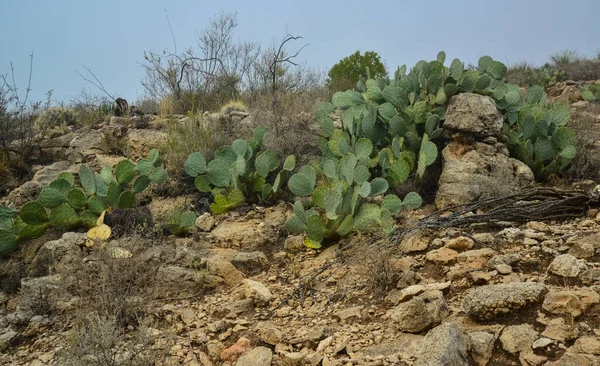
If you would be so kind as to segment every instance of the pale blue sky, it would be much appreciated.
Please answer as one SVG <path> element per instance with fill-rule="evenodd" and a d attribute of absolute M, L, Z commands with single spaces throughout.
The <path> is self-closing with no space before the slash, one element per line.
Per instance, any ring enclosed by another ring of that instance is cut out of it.
<path fill-rule="evenodd" d="M 142 95 L 140 80 L 144 70 L 135 62 L 143 60 L 143 50 L 172 49 L 172 42 L 165 17 L 166 8 L 180 49 L 195 45 L 195 38 L 210 18 L 221 10 L 238 12 L 239 26 L 236 33 L 238 38 L 256 41 L 266 45 L 286 32 L 303 36 L 310 45 L 301 53 L 301 60 L 325 71 L 340 59 L 356 51 L 374 50 L 380 54 L 389 71 L 404 63 L 411 66 L 421 59 L 433 60 L 440 49 L 446 51 L 449 60 L 457 56 L 468 63 L 487 53 L 502 62 L 512 62 L 525 59 L 535 64 L 543 64 L 552 53 L 569 47 L 592 57 L 600 48 L 600 1 L 596 0 L 431 0 L 427 1 L 301 0 L 258 1 L 140 0 L 0 0 L 0 73 L 8 72 L 10 60 L 15 64 L 18 80 L 23 86 L 27 78 L 29 52 L 34 51 L 33 98 L 41 100 L 47 90 L 53 89 L 56 100 L 65 100 L 89 85 L 76 74 L 85 65 L 92 69 L 110 91 L 133 101 Z"/>

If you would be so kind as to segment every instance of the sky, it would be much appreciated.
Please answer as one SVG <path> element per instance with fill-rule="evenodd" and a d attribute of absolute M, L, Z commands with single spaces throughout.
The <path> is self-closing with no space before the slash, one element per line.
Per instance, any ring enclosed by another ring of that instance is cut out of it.
<path fill-rule="evenodd" d="M 595 56 L 600 49 L 600 0 L 431 0 L 427 1 L 377 0 L 277 0 L 273 1 L 125 0 L 0 0 L 0 74 L 10 73 L 10 62 L 14 65 L 17 85 L 24 93 L 29 70 L 29 55 L 33 52 L 32 100 L 42 100 L 48 90 L 53 90 L 54 100 L 67 102 L 84 88 L 98 92 L 76 73 L 85 73 L 84 65 L 91 69 L 110 93 L 134 101 L 144 96 L 140 81 L 144 73 L 141 65 L 144 51 L 173 51 L 173 43 L 166 19 L 165 11 L 169 17 L 179 50 L 196 46 L 196 38 L 212 17 L 222 11 L 237 11 L 239 24 L 235 33 L 236 39 L 254 41 L 266 46 L 288 33 L 303 36 L 308 45 L 301 53 L 298 60 L 326 72 L 340 59 L 357 51 L 377 51 L 390 72 L 403 63 L 411 66 L 421 59 L 433 60 L 441 49 L 447 53 L 447 62 L 456 57 L 466 62 L 475 62 L 480 56 L 487 55 L 506 63 L 526 60 L 536 65 L 544 64 L 551 53 L 571 48 L 589 56 Z"/>

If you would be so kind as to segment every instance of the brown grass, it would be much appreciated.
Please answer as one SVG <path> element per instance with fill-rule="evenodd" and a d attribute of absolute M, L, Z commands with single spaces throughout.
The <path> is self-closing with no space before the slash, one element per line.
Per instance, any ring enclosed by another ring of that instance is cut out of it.
<path fill-rule="evenodd" d="M 572 179 L 590 179 L 600 183 L 600 156 L 597 155 L 600 150 L 600 123 L 596 122 L 596 118 L 600 115 L 600 103 L 590 103 L 584 108 L 578 108 L 572 116 L 569 126 L 575 133 L 574 142 L 577 152 L 576 157 L 572 160 L 571 167 L 566 174 Z"/>

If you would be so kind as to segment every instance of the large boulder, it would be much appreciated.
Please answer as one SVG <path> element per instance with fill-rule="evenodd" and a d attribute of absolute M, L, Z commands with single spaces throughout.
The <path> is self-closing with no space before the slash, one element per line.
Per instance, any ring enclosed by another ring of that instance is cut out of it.
<path fill-rule="evenodd" d="M 167 142 L 167 132 L 147 129 L 133 129 L 128 132 L 127 137 L 127 142 L 131 150 L 131 156 L 136 158 L 146 156 L 152 148 L 159 148 Z"/>
<path fill-rule="evenodd" d="M 454 205 L 471 203 L 479 199 L 512 193 L 528 186 L 534 182 L 534 174 L 528 166 L 520 161 L 509 157 L 508 152 L 504 145 L 497 143 L 493 145 L 481 142 L 476 142 L 469 144 L 463 141 L 454 141 L 444 148 L 442 152 L 443 166 L 435 201 L 439 209 Z"/>
<path fill-rule="evenodd" d="M 491 97 L 470 93 L 462 93 L 452 97 L 449 102 L 445 115 L 444 128 L 450 130 L 468 133 L 483 137 L 492 136 L 499 136 L 503 125 L 504 118 L 498 110 L 494 101 Z"/>
<path fill-rule="evenodd" d="M 66 160 L 62 161 L 58 161 L 50 165 L 38 167 L 32 179 L 9 193 L 6 199 L 7 203 L 11 203 L 15 205 L 15 207 L 20 207 L 27 202 L 37 198 L 42 188 L 46 186 L 56 179 L 61 172 L 67 171 L 75 173 L 77 169 L 77 166 Z"/>
<path fill-rule="evenodd" d="M 543 284 L 530 282 L 517 282 L 512 283 L 482 286 L 471 290 L 465 297 L 463 301 L 463 308 L 466 313 L 473 318 L 483 320 L 490 319 L 500 315 L 518 311 L 523 308 L 541 301 L 547 287 Z"/>
<path fill-rule="evenodd" d="M 472 365 L 473 361 L 469 354 L 471 347 L 470 338 L 460 330 L 456 323 L 446 323 L 436 327 L 428 332 L 424 339 L 419 353 L 414 364 L 416 366 L 443 365 L 447 366 Z"/>

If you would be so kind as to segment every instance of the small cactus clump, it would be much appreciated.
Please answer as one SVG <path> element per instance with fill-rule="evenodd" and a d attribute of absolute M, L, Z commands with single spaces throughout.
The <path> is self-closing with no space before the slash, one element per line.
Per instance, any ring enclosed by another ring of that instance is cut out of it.
<path fill-rule="evenodd" d="M 235 100 L 236 101 L 231 101 L 227 103 L 223 106 L 221 108 L 221 113 L 225 114 L 229 114 L 232 112 L 241 112 L 248 113 L 248 108 L 243 102 Z"/>
<path fill-rule="evenodd" d="M 38 118 L 36 122 L 39 128 L 45 129 L 50 128 L 60 127 L 73 126 L 77 125 L 77 121 L 76 114 L 72 109 L 61 107 L 53 107 L 45 110 Z"/>

